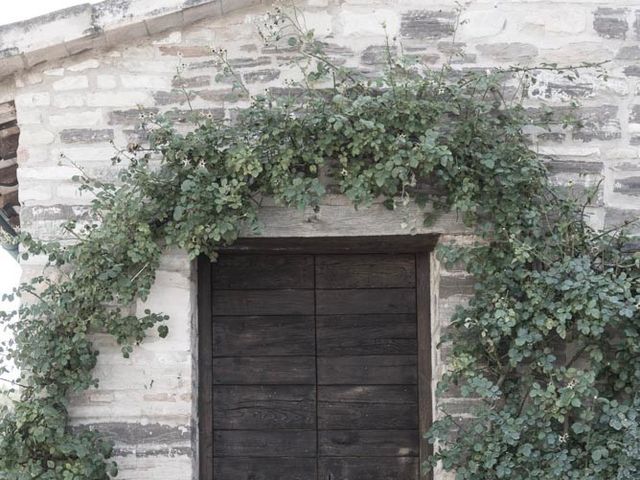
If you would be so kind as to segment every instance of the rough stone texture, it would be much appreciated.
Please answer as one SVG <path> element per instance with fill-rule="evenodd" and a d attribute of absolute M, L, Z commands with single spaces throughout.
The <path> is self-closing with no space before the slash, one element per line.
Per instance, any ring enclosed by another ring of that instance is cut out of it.
<path fill-rule="evenodd" d="M 69 217 L 85 222 L 90 196 L 78 194 L 75 168 L 61 161 L 61 153 L 98 178 L 114 179 L 118 169 L 110 164 L 115 148 L 146 139 L 139 123 L 163 111 L 180 123 L 193 114 L 230 119 L 249 102 L 228 83 L 216 83 L 217 64 L 209 54 L 211 47 L 225 47 L 234 68 L 245 78 L 253 95 L 269 89 L 277 95 L 296 95 L 300 91 L 285 81 L 299 76 L 289 63 L 296 55 L 295 49 L 264 47 L 254 26 L 267 9 L 252 0 L 161 0 L 109 0 L 97 5 L 76 7 L 29 23 L 0 27 L 0 76 L 14 75 L 0 82 L 0 101 L 15 100 L 20 138 L 17 159 L 23 227 L 46 239 L 66 239 L 59 226 Z M 640 11 L 633 0 L 515 0 L 508 2 L 472 2 L 465 11 L 453 45 L 455 1 L 444 0 L 436 5 L 418 0 L 309 0 L 300 7 L 311 25 L 330 35 L 326 48 L 336 63 L 356 67 L 371 75 L 386 64 L 385 36 L 380 23 L 385 20 L 390 40 L 397 36 L 405 53 L 437 70 L 445 58 L 471 65 L 455 65 L 459 71 L 544 62 L 572 63 L 607 60 L 610 79 L 606 82 L 584 71 L 576 84 L 542 71 L 535 74 L 537 82 L 528 91 L 525 107 L 541 112 L 541 102 L 552 106 L 554 123 L 549 130 L 532 126 L 527 130 L 532 148 L 548 158 L 552 180 L 578 194 L 604 178 L 598 195 L 586 213 L 595 227 L 610 227 L 640 216 L 640 79 L 638 75 Z M 115 438 L 121 473 L 118 478 L 142 480 L 183 480 L 196 478 L 197 408 L 196 292 L 193 266 L 182 252 L 170 251 L 164 256 L 155 287 L 147 302 L 136 306 L 170 314 L 170 336 L 163 340 L 152 334 L 127 360 L 121 357 L 118 346 L 108 336 L 96 335 L 95 342 L 101 353 L 96 371 L 101 387 L 73 397 L 71 411 L 77 428 L 99 428 Z M 393 214 L 378 204 L 355 212 L 344 198 L 330 194 L 319 211 L 286 211 L 267 202 L 261 212 L 264 236 L 338 236 L 343 235 L 442 234 L 441 241 L 470 242 L 473 237 L 450 214 L 428 229 L 422 225 L 421 210 L 412 205 Z M 473 281 L 459 268 L 448 271 L 432 257 L 432 339 L 436 345 L 457 306 L 465 304 L 472 292 Z M 581 129 L 562 129 L 562 118 L 569 113 L 568 102 L 577 99 L 585 103 L 578 115 L 586 125 Z M 464 417 L 468 407 L 455 390 L 433 404 L 447 405 Z M 433 349 L 434 384 L 446 368 L 447 351 Z M 38 258 L 26 265 L 25 271 L 37 274 Z M 438 470 L 436 480 L 448 478 Z M 189 91 L 190 110 L 183 88 Z"/>
<path fill-rule="evenodd" d="M 598 7 L 594 15 L 593 27 L 597 34 L 604 38 L 617 39 L 624 39 L 629 28 L 627 20 L 627 10 L 623 8 Z"/>

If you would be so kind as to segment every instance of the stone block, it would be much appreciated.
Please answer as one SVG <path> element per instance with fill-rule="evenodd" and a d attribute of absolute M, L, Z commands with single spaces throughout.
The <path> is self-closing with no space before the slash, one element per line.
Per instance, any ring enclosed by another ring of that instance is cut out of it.
<path fill-rule="evenodd" d="M 87 105 L 93 107 L 132 107 L 136 105 L 141 105 L 150 103 L 151 96 L 146 92 L 120 91 L 114 91 L 112 92 L 105 92 L 91 93 L 87 95 Z"/>
<path fill-rule="evenodd" d="M 249 72 L 244 73 L 243 77 L 246 83 L 263 83 L 272 81 L 276 79 L 280 76 L 280 71 L 275 69 L 267 69 L 263 70 L 257 70 Z"/>
<path fill-rule="evenodd" d="M 52 126 L 57 127 L 80 127 L 98 125 L 102 120 L 102 113 L 98 110 L 90 110 L 88 111 L 78 112 L 50 115 L 49 119 Z"/>
<path fill-rule="evenodd" d="M 53 83 L 52 87 L 54 91 L 63 91 L 85 89 L 89 87 L 88 77 L 83 75 L 76 76 L 67 76 Z"/>
<path fill-rule="evenodd" d="M 65 109 L 71 107 L 80 107 L 85 105 L 85 97 L 76 93 L 58 93 L 53 98 L 53 105 L 56 107 Z"/>
<path fill-rule="evenodd" d="M 594 13 L 593 26 L 594 29 L 599 36 L 609 39 L 625 39 L 629 27 L 626 16 L 627 16 L 627 10 L 623 8 L 598 7 Z"/>
<path fill-rule="evenodd" d="M 113 75 L 98 75 L 96 78 L 97 83 L 97 87 L 102 90 L 104 90 L 116 88 L 117 84 L 117 78 Z"/>
<path fill-rule="evenodd" d="M 62 143 L 96 143 L 113 141 L 114 133 L 112 129 L 66 129 L 60 132 L 60 139 Z"/>
<path fill-rule="evenodd" d="M 124 88 L 139 89 L 166 88 L 170 85 L 171 79 L 166 75 L 138 75 L 121 75 L 120 78 L 121 83 Z"/>
<path fill-rule="evenodd" d="M 75 72 L 84 71 L 90 69 L 95 69 L 100 66 L 100 62 L 96 59 L 88 59 L 77 63 L 72 64 L 66 67 L 69 71 Z"/>
<path fill-rule="evenodd" d="M 454 33 L 456 18 L 456 14 L 454 11 L 442 10 L 414 10 L 403 14 L 401 20 L 400 33 L 403 38 L 412 39 L 437 39 L 449 37 Z"/>
<path fill-rule="evenodd" d="M 14 99 L 16 107 L 20 109 L 24 107 L 40 107 L 47 106 L 51 104 L 51 97 L 49 93 L 45 92 L 34 92 L 30 93 L 26 93 L 18 94 Z"/>
<path fill-rule="evenodd" d="M 393 37 L 397 35 L 400 29 L 400 15 L 394 10 L 379 8 L 369 8 L 365 10 L 360 9 L 343 7 L 338 17 L 343 35 L 374 36 L 383 36 L 385 32 L 384 24 L 389 37 Z"/>
<path fill-rule="evenodd" d="M 534 45 L 526 43 L 517 42 L 505 43 L 480 44 L 476 46 L 476 49 L 484 56 L 498 62 L 513 63 L 527 63 L 532 61 L 538 54 L 538 48 Z"/>

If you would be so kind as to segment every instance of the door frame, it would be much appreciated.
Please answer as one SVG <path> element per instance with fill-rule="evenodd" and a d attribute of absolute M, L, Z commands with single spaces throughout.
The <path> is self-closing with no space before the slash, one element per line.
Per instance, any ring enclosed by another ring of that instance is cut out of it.
<path fill-rule="evenodd" d="M 389 236 L 320 237 L 242 238 L 230 246 L 219 248 L 220 253 L 253 253 L 257 254 L 294 253 L 324 254 L 341 253 L 411 253 L 416 255 L 416 298 L 418 385 L 419 466 L 421 478 L 432 479 L 432 470 L 422 473 L 422 464 L 432 454 L 433 448 L 423 436 L 433 422 L 432 361 L 431 292 L 430 254 L 437 243 L 438 235 L 393 235 Z M 198 459 L 200 480 L 214 480 L 213 463 L 213 358 L 211 350 L 213 345 L 212 310 L 212 277 L 211 260 L 202 254 L 197 260 L 198 353 Z"/>

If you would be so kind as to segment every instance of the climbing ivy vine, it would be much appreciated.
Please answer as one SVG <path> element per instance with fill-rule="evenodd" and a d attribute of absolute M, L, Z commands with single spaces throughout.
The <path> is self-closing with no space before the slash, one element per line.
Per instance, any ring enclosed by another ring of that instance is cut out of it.
<path fill-rule="evenodd" d="M 162 252 L 171 246 L 186 250 L 191 258 L 204 254 L 215 260 L 217 248 L 235 241 L 243 230 L 261 228 L 256 216 L 263 198 L 269 197 L 288 207 L 318 209 L 328 187 L 347 196 L 357 208 L 382 198 L 390 210 L 412 202 L 433 207 L 424 222 L 431 222 L 442 211 L 454 211 L 478 233 L 475 245 L 446 245 L 439 253 L 444 264 L 463 266 L 475 279 L 474 294 L 468 306 L 457 310 L 447 334 L 449 370 L 439 388 L 444 410 L 427 435 L 436 448 L 424 471 L 439 462 L 445 470 L 456 470 L 458 480 L 521 479 L 629 480 L 640 476 L 640 287 L 640 259 L 622 230 L 596 231 L 585 222 L 585 208 L 598 195 L 597 189 L 580 198 L 571 190 L 552 186 L 544 161 L 532 151 L 523 127 L 533 124 L 547 125 L 560 121 L 544 112 L 527 110 L 517 101 L 536 76 L 533 70 L 515 68 L 501 71 L 461 73 L 447 66 L 431 71 L 412 58 L 396 57 L 388 47 L 388 66 L 380 76 L 372 77 L 335 65 L 320 41 L 302 29 L 296 16 L 276 9 L 262 33 L 266 41 L 297 50 L 303 81 L 292 85 L 287 95 L 256 95 L 227 122 L 199 115 L 188 132 L 165 117 L 140 113 L 149 138 L 145 145 L 131 144 L 114 157 L 120 176 L 115 184 L 98 181 L 81 172 L 76 180 L 93 196 L 89 220 L 64 224 L 70 241 L 43 243 L 23 233 L 21 239 L 24 256 L 43 255 L 48 262 L 43 274 L 22 285 L 17 293 L 22 299 L 19 315 L 0 313 L 15 337 L 2 351 L 21 371 L 13 401 L 0 409 L 0 479 L 105 480 L 117 474 L 110 443 L 94 432 L 72 430 L 68 421 L 68 395 L 98 386 L 92 372 L 98 353 L 91 340 L 93 332 L 107 332 L 116 338 L 127 357 L 153 327 L 164 337 L 168 334 L 163 313 L 132 314 L 131 304 L 147 299 Z M 219 60 L 220 76 L 235 83 L 238 96 L 249 96 L 221 50 L 212 52 Z M 475 405 L 464 418 L 447 412 L 447 397 L 469 397 Z M 546 65 L 539 67 L 575 77 L 579 70 Z"/>

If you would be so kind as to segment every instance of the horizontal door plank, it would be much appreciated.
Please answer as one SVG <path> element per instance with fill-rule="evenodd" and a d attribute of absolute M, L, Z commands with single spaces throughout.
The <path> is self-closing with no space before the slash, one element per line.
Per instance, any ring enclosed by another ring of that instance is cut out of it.
<path fill-rule="evenodd" d="M 362 355 L 360 356 L 340 356 L 318 357 L 318 384 L 331 385 L 336 385 L 399 384 L 417 384 L 417 355 Z"/>
<path fill-rule="evenodd" d="M 300 356 L 268 357 L 226 357 L 213 359 L 213 378 L 215 384 L 316 384 L 316 361 L 314 356 Z"/>
<path fill-rule="evenodd" d="M 220 317 L 216 316 L 213 320 L 213 356 L 262 355 L 304 355 L 315 351 L 314 316 L 261 316 L 239 317 Z"/>
<path fill-rule="evenodd" d="M 312 255 L 263 255 L 221 254 L 217 262 L 212 264 L 212 270 L 213 274 L 212 283 L 214 289 L 272 289 L 295 288 L 314 288 L 314 260 Z"/>
<path fill-rule="evenodd" d="M 316 290 L 316 310 L 319 315 L 336 314 L 403 314 L 416 312 L 416 298 L 415 290 L 411 288 L 399 288 L 397 289 L 368 289 Z"/>
<path fill-rule="evenodd" d="M 316 480 L 316 460 L 313 458 L 297 458 L 293 457 L 285 458 L 234 458 L 214 457 L 214 476 L 215 480 Z"/>
<path fill-rule="evenodd" d="M 312 315 L 314 311 L 314 290 L 290 290 L 214 290 L 212 296 L 212 310 L 214 316 L 241 315 Z"/>
<path fill-rule="evenodd" d="M 419 456 L 419 435 L 417 430 L 325 430 L 318 431 L 319 455 L 345 457 L 353 456 L 358 457 L 365 456 L 386 457 Z"/>
<path fill-rule="evenodd" d="M 319 255 L 316 259 L 316 287 L 322 289 L 357 288 L 375 288 L 398 287 L 411 288 L 415 286 L 415 256 L 411 254 L 398 254 L 394 255 L 376 254 L 363 254 L 361 255 Z"/>
<path fill-rule="evenodd" d="M 416 330 L 417 326 L 415 314 L 395 315 L 375 315 L 351 315 L 317 316 L 317 346 L 319 355 L 365 355 L 388 354 L 415 354 L 417 350 Z"/>
<path fill-rule="evenodd" d="M 316 457 L 316 430 L 297 431 L 277 430 L 272 431 L 234 430 L 215 430 L 214 435 L 214 456 L 233 457 L 282 457 L 283 455 L 299 457 Z"/>
<path fill-rule="evenodd" d="M 418 429 L 417 394 L 417 386 L 403 386 L 389 385 L 387 386 L 318 386 L 318 419 L 319 429 L 325 430 L 340 429 Z"/>
<path fill-rule="evenodd" d="M 406 457 L 388 458 L 373 457 L 371 458 L 319 458 L 319 479 L 342 480 L 419 480 L 419 460 L 416 458 Z"/>
<path fill-rule="evenodd" d="M 315 412 L 316 394 L 314 386 L 214 386 L 213 393 L 213 403 L 214 429 L 245 430 L 280 429 L 304 429 L 315 428 L 316 424 Z"/>

